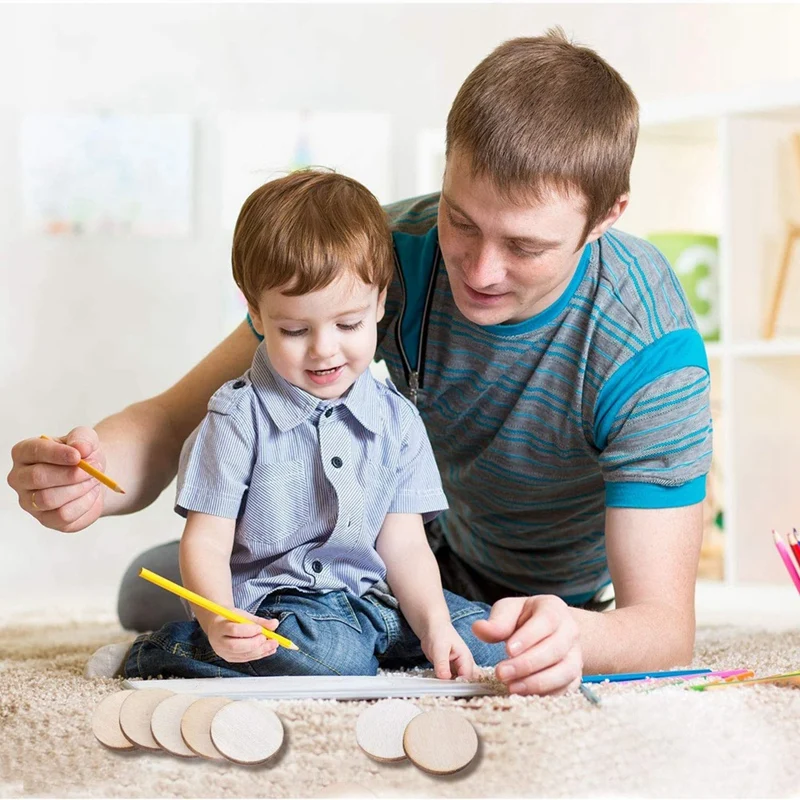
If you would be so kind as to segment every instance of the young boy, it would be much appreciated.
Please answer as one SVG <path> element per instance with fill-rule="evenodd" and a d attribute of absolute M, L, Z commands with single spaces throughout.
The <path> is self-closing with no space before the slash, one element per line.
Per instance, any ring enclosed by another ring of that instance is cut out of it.
<path fill-rule="evenodd" d="M 196 620 L 170 623 L 135 640 L 123 668 L 125 677 L 375 674 L 379 666 L 434 665 L 436 677 L 472 676 L 475 664 L 490 666 L 505 658 L 504 644 L 485 644 L 472 635 L 472 622 L 488 617 L 489 607 L 443 591 L 436 562 L 422 526 L 448 506 L 420 413 L 390 383 L 380 384 L 367 369 L 375 356 L 377 329 L 394 266 L 389 220 L 372 194 L 354 180 L 331 172 L 303 170 L 265 184 L 248 197 L 236 223 L 232 256 L 234 277 L 246 299 L 254 329 L 263 340 L 247 373 L 223 386 L 211 398 L 205 418 L 184 445 L 179 468 L 176 510 L 188 518 L 180 545 L 181 576 L 185 587 L 253 619 L 254 625 L 234 623 L 201 608 L 192 608 Z M 274 629 L 298 646 L 297 652 L 282 648 L 259 631 L 261 625 Z"/>

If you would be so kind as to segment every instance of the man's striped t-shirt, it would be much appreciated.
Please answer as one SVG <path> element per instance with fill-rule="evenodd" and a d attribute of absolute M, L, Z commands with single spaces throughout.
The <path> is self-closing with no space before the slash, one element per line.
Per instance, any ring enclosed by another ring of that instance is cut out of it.
<path fill-rule="evenodd" d="M 388 206 L 402 268 L 389 290 L 376 359 L 384 359 L 394 383 L 410 394 L 408 370 L 403 355 L 422 344 L 421 385 L 416 401 L 431 440 L 450 507 L 439 519 L 445 538 L 454 552 L 481 574 L 518 593 L 554 593 L 573 603 L 583 602 L 609 581 L 604 538 L 605 507 L 653 508 L 686 506 L 703 500 L 712 447 L 707 356 L 686 297 L 665 258 L 650 243 L 613 229 L 586 247 L 574 277 L 561 298 L 533 318 L 516 324 L 479 326 L 467 320 L 456 307 L 437 245 L 437 194 Z M 426 287 L 434 258 L 439 262 L 427 301 Z M 398 345 L 402 327 L 405 351 Z"/>

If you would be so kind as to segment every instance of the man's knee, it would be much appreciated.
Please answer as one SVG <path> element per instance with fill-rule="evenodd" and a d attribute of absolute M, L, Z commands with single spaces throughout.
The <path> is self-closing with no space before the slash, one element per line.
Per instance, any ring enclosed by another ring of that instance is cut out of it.
<path fill-rule="evenodd" d="M 189 618 L 186 608 L 178 597 L 140 578 L 139 573 L 140 568 L 144 567 L 176 583 L 181 583 L 178 559 L 178 550 L 179 542 L 175 541 L 158 546 L 142 553 L 133 560 L 124 573 L 119 592 L 117 610 L 121 625 L 125 629 L 140 632 L 156 630 L 166 623 Z"/>

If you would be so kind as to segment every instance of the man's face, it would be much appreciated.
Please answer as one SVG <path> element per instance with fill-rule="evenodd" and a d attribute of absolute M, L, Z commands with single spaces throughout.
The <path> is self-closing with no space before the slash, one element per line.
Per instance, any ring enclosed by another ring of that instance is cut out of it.
<path fill-rule="evenodd" d="M 481 326 L 521 322 L 544 310 L 562 294 L 574 273 L 581 256 L 582 235 L 586 220 L 583 208 L 583 198 L 552 192 L 540 203 L 525 201 L 514 203 L 502 197 L 489 179 L 473 177 L 467 158 L 455 150 L 448 159 L 438 214 L 439 242 L 456 304 L 466 318 Z M 619 211 L 605 226 L 605 221 L 592 230 L 586 241 L 594 241 L 619 215 Z"/>

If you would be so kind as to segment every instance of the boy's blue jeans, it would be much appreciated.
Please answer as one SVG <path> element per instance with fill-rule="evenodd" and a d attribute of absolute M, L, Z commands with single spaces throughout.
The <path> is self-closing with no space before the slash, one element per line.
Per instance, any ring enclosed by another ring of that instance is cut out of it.
<path fill-rule="evenodd" d="M 182 677 L 187 678 L 297 675 L 375 675 L 378 668 L 431 667 L 421 649 L 419 640 L 399 611 L 371 593 L 360 597 L 340 591 L 311 595 L 291 590 L 283 590 L 265 597 L 256 615 L 280 620 L 276 631 L 298 646 L 298 652 L 279 647 L 273 655 L 253 662 L 230 663 L 217 656 L 196 620 L 167 623 L 157 631 L 139 636 L 134 642 L 124 668 L 126 678 Z M 471 632 L 471 623 L 489 616 L 490 605 L 470 601 L 444 590 L 452 623 L 471 651 L 477 666 L 493 666 L 507 657 L 504 643 L 486 644 Z"/>

